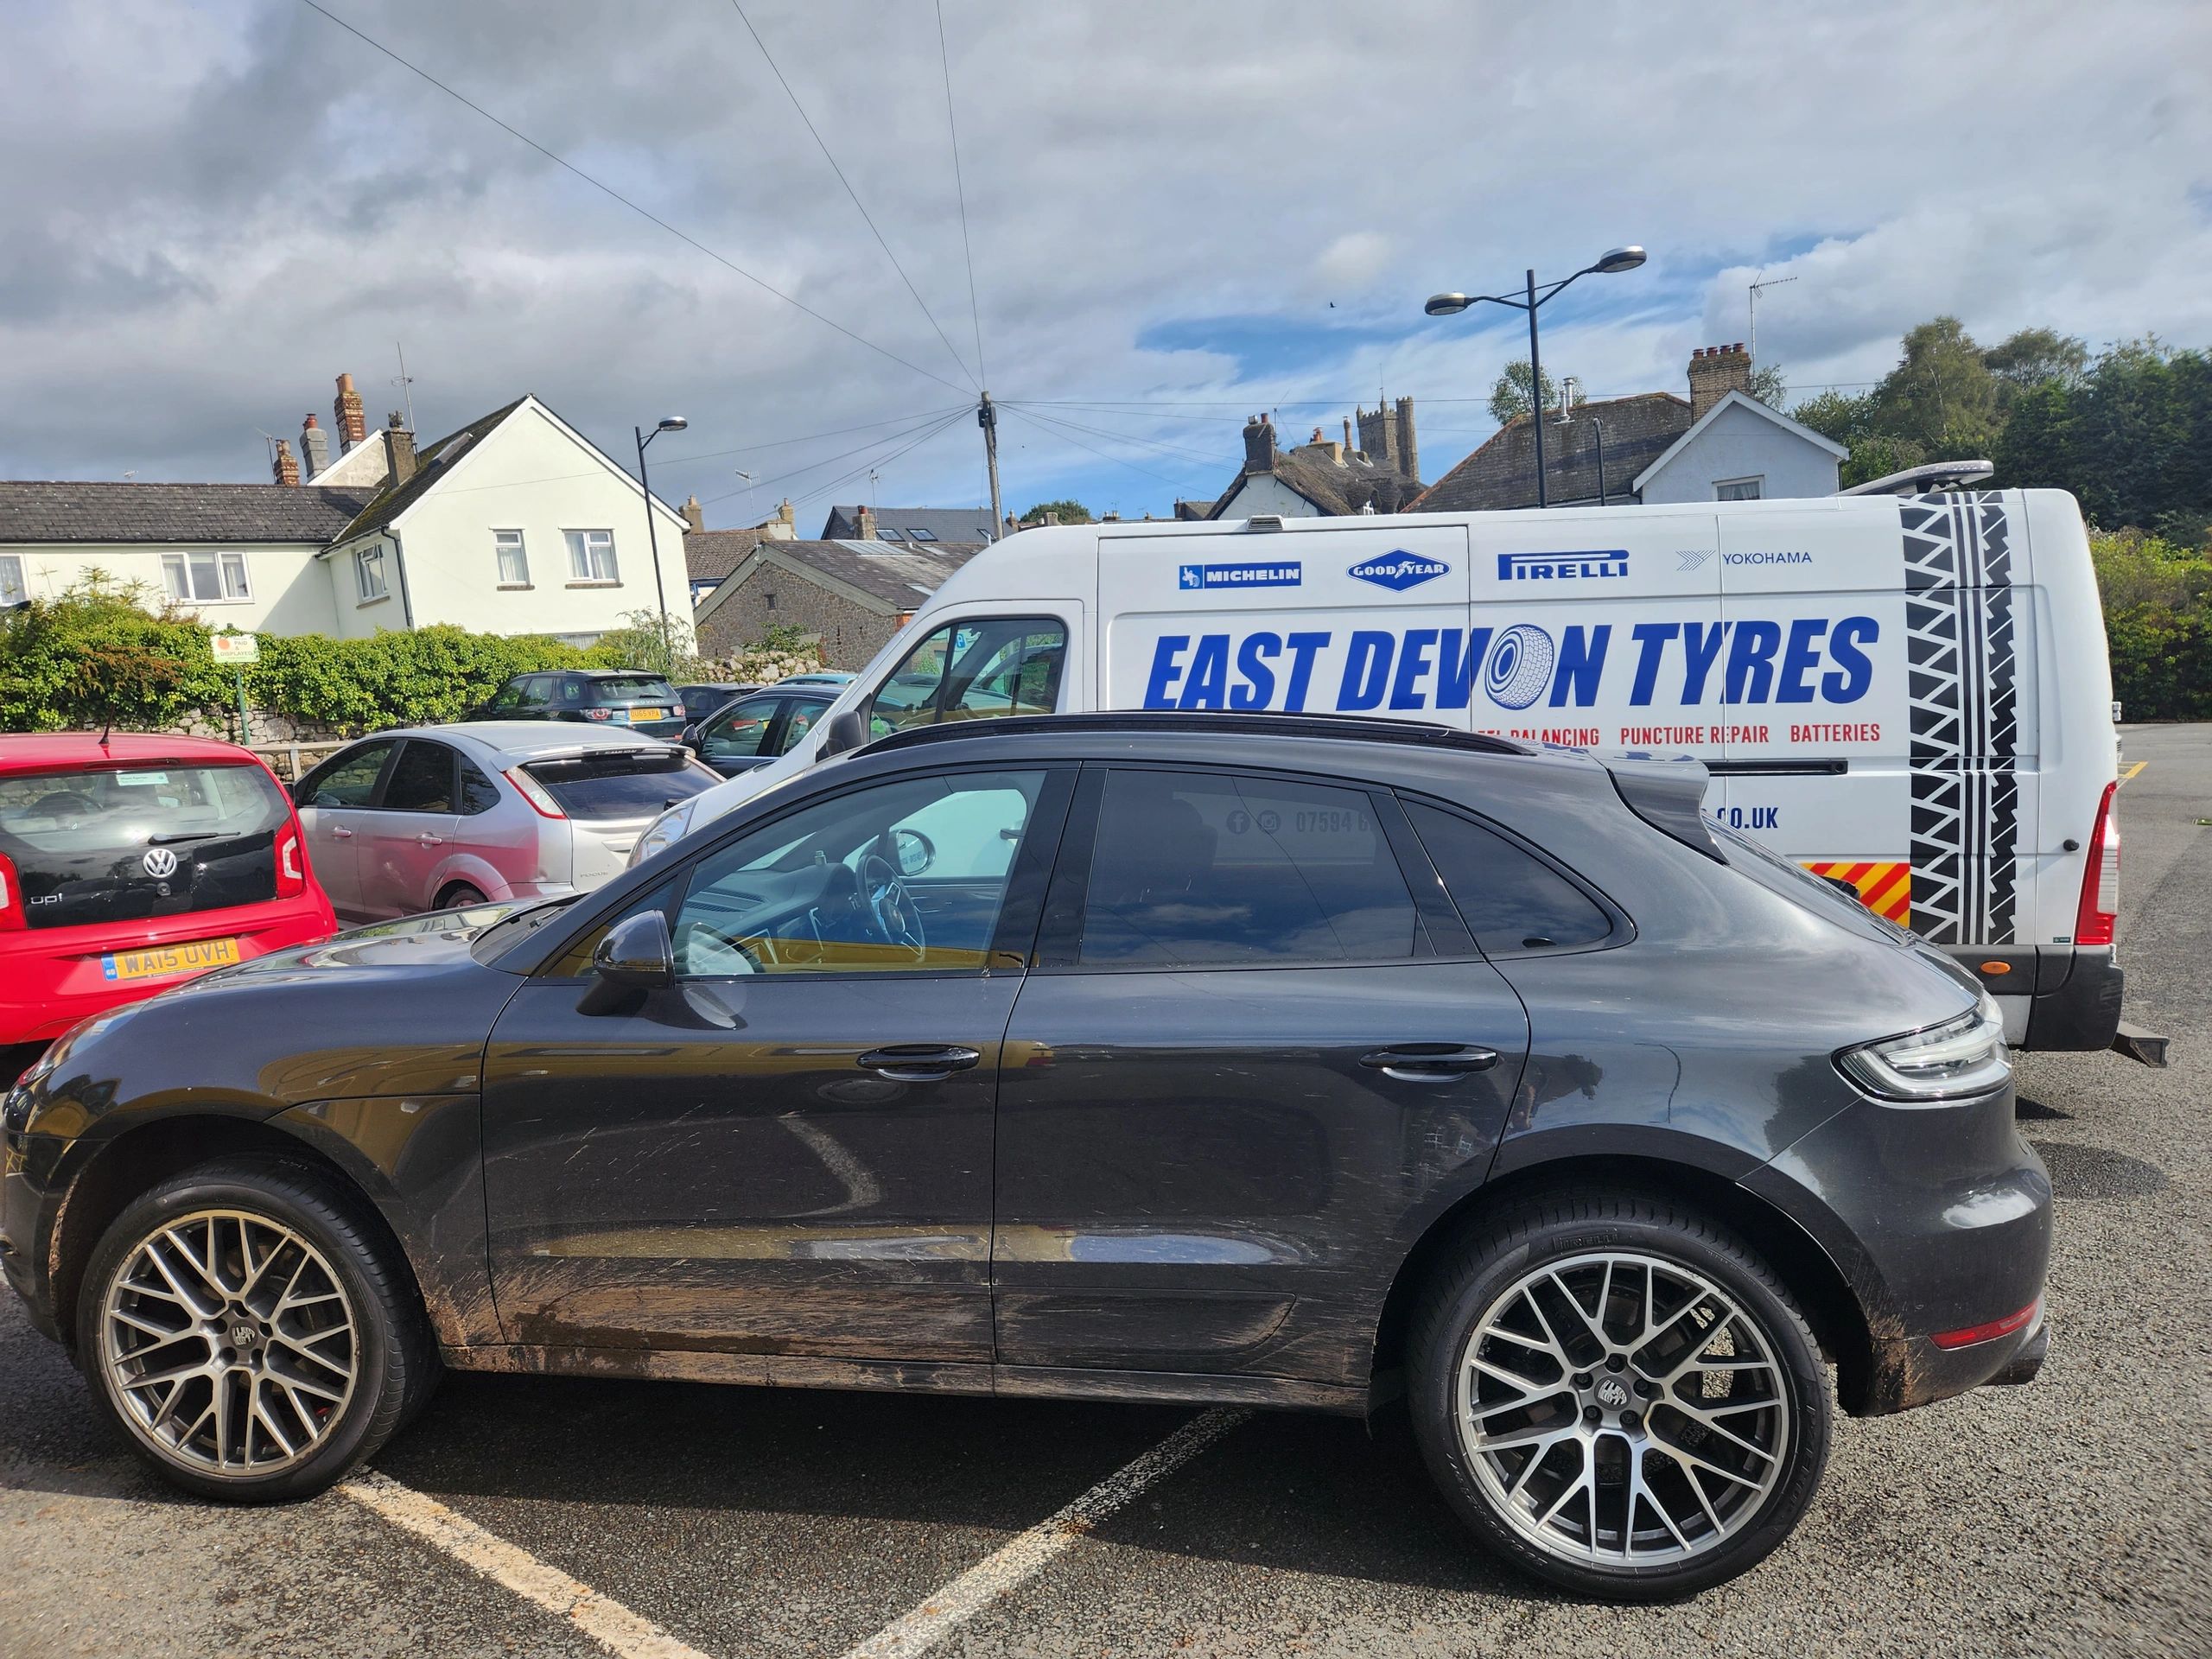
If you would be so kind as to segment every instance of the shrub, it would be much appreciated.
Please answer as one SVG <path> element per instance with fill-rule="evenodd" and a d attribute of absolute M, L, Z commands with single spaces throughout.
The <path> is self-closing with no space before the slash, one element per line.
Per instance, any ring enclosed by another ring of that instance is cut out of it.
<path fill-rule="evenodd" d="M 2090 543 L 2106 618 L 2114 695 L 2129 720 L 2212 718 L 2212 559 L 2138 531 L 2094 534 Z"/>

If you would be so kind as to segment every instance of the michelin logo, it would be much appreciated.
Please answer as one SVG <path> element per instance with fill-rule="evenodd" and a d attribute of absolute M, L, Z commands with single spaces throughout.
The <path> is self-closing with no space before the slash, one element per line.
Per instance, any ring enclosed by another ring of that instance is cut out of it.
<path fill-rule="evenodd" d="M 1348 575 L 1399 593 L 1449 573 L 1450 564 L 1400 550 L 1349 568 Z"/>
<path fill-rule="evenodd" d="M 1539 580 L 1620 578 L 1629 574 L 1629 555 L 1626 550 L 1613 550 L 1554 553 L 1498 554 L 1497 558 L 1498 580 L 1506 582 Z"/>
<path fill-rule="evenodd" d="M 1302 585 L 1302 567 L 1300 561 L 1181 565 L 1178 584 L 1183 590 L 1259 587 L 1292 587 Z"/>

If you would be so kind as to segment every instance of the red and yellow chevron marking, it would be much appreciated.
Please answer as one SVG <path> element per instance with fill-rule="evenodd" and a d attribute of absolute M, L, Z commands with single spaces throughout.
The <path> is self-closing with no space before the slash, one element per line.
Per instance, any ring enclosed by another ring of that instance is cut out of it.
<path fill-rule="evenodd" d="M 1901 927 L 1910 926 L 1910 865 L 1903 861 L 1807 861 L 1803 867 L 1816 875 L 1847 881 L 1857 889 L 1863 901 L 1872 910 Z"/>

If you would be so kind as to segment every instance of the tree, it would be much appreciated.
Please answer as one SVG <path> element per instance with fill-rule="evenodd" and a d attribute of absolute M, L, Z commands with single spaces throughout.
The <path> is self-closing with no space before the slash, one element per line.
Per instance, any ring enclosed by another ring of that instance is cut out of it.
<path fill-rule="evenodd" d="M 1020 522 L 1025 525 L 1041 524 L 1048 512 L 1057 515 L 1056 522 L 1064 524 L 1092 523 L 1092 516 L 1084 504 L 1071 499 L 1059 499 L 1034 505 L 1020 516 Z"/>
<path fill-rule="evenodd" d="M 2015 393 L 2053 381 L 2067 387 L 2081 383 L 2089 361 L 2087 345 L 2078 338 L 2061 335 L 2049 328 L 2028 328 L 2018 331 L 1984 354 L 1984 362 L 2000 384 L 2000 394 Z"/>
<path fill-rule="evenodd" d="M 1749 394 L 1753 399 L 1777 410 L 1783 410 L 1788 392 L 1785 368 L 1778 363 L 1754 369 L 1750 378 Z"/>
<path fill-rule="evenodd" d="M 1937 460 L 1970 459 L 1986 455 L 1994 446 L 2000 424 L 1998 383 L 1980 350 L 1956 318 L 1944 315 L 1917 326 L 1903 337 L 1903 359 L 1874 391 L 1873 435 L 1898 441 L 1900 448 L 1915 448 Z"/>
<path fill-rule="evenodd" d="M 1509 362 L 1494 385 L 1489 402 L 1490 413 L 1502 426 L 1530 412 L 1530 365 L 1527 359 Z M 1548 372 L 1541 377 L 1541 395 L 1544 407 L 1550 409 L 1559 405 L 1558 386 Z"/>
<path fill-rule="evenodd" d="M 671 613 L 664 636 L 660 613 L 642 608 L 624 613 L 622 626 L 601 635 L 592 649 L 594 656 L 615 667 L 632 669 L 672 679 L 689 678 L 697 662 L 692 624 Z"/>

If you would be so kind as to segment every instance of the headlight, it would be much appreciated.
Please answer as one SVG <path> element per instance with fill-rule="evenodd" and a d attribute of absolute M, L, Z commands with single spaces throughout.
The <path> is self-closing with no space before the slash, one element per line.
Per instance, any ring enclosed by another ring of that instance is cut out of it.
<path fill-rule="evenodd" d="M 669 810 L 652 823 L 634 844 L 629 856 L 628 866 L 634 867 L 682 838 L 688 831 L 693 810 L 694 802 L 685 801 Z"/>
<path fill-rule="evenodd" d="M 1885 1039 L 1846 1051 L 1835 1057 L 1838 1066 L 1853 1083 L 1879 1098 L 1908 1103 L 1933 1103 L 1985 1094 L 2006 1084 L 2012 1073 L 1999 1011 L 1985 992 L 1978 1008 L 1934 1027 Z"/>

